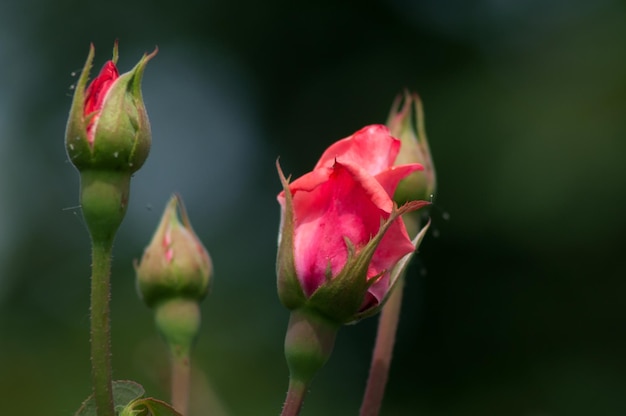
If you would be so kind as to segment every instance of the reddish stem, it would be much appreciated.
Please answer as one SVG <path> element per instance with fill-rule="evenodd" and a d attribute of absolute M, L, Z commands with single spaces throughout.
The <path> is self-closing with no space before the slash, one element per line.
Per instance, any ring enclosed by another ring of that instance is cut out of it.
<path fill-rule="evenodd" d="M 381 408 L 389 373 L 401 307 L 404 282 L 404 277 L 401 276 L 381 312 L 374 350 L 371 363 L 369 376 L 360 411 L 360 416 L 378 416 Z"/>
<path fill-rule="evenodd" d="M 306 384 L 300 381 L 291 379 L 290 381 L 286 399 L 282 411 L 281 416 L 296 416 L 300 413 L 306 392 L 307 388 Z"/>

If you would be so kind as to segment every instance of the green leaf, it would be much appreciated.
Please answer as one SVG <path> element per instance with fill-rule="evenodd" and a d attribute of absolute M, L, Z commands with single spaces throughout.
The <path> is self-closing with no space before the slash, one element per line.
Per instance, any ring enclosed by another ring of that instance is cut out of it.
<path fill-rule="evenodd" d="M 175 410 L 168 404 L 160 400 L 153 398 L 140 398 L 129 404 L 120 414 L 120 416 L 183 416 Z"/>
<path fill-rule="evenodd" d="M 115 409 L 124 409 L 132 402 L 143 397 L 145 393 L 145 391 L 141 385 L 133 381 L 127 380 L 112 381 L 114 403 Z M 95 400 L 93 394 L 84 401 L 79 409 L 75 414 L 75 416 L 97 416 Z"/>

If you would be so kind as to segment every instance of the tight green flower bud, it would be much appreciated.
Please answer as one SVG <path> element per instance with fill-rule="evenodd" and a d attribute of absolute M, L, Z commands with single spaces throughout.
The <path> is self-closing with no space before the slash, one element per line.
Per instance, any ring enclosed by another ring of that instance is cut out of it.
<path fill-rule="evenodd" d="M 141 261 L 135 265 L 136 269 L 138 290 L 145 303 L 150 307 L 154 307 L 163 302 L 178 298 L 197 301 L 202 300 L 207 294 L 212 273 L 212 262 L 207 252 L 193 230 L 181 199 L 177 196 L 173 196 L 167 205 L 160 223 L 149 245 L 145 250 Z M 179 220 L 179 210 L 183 221 Z"/>
<path fill-rule="evenodd" d="M 99 75 L 87 86 L 88 78 L 95 52 L 92 44 L 85 65 L 77 83 L 66 130 L 66 148 L 69 158 L 79 171 L 89 169 L 122 171 L 133 173 L 143 165 L 149 152 L 151 141 L 151 131 L 141 92 L 141 80 L 148 61 L 156 55 L 157 51 L 144 55 L 134 68 L 129 72 L 119 75 L 116 66 L 118 55 L 118 47 L 116 42 L 113 52 L 113 59 L 105 63 Z"/>
<path fill-rule="evenodd" d="M 424 118 L 422 104 L 419 95 L 405 91 L 404 95 L 397 97 L 393 104 L 386 124 L 392 136 L 399 138 L 402 142 L 399 154 L 395 162 L 396 166 L 411 163 L 420 163 L 423 167 L 423 171 L 414 172 L 402 180 L 399 184 L 394 195 L 394 199 L 399 205 L 412 200 L 430 200 L 436 188 L 436 180 L 435 171 L 424 127 Z"/>

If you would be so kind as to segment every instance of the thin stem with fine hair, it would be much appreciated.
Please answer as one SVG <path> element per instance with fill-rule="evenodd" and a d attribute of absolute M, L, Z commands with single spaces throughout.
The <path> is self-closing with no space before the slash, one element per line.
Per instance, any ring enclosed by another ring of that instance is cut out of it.
<path fill-rule="evenodd" d="M 377 416 L 380 411 L 390 368 L 393 350 L 402 302 L 402 294 L 404 283 L 404 276 L 401 276 L 394 289 L 382 310 L 379 322 L 374 350 L 371 363 L 367 384 L 360 411 L 360 416 Z"/>
<path fill-rule="evenodd" d="M 286 399 L 282 411 L 281 416 L 296 416 L 300 413 L 306 392 L 307 388 L 307 384 L 298 380 L 294 380 L 290 380 L 290 381 Z"/>
<path fill-rule="evenodd" d="M 370 371 L 360 411 L 360 416 L 378 416 L 381 408 L 386 386 L 388 379 L 401 309 L 405 274 L 405 269 L 398 278 L 396 285 L 382 309 L 376 336 L 375 344 L 370 367 Z M 420 216 L 417 212 L 402 216 L 410 236 L 415 237 L 420 233 L 421 224 Z"/>
<path fill-rule="evenodd" d="M 112 241 L 92 241 L 92 268 L 91 291 L 91 348 L 92 378 L 94 394 L 98 416 L 115 416 L 112 388 L 111 373 L 110 332 L 110 276 Z"/>

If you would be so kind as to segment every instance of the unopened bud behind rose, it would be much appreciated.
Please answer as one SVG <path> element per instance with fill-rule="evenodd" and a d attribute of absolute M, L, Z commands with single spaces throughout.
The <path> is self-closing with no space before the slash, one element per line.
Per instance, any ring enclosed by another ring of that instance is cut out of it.
<path fill-rule="evenodd" d="M 392 106 L 387 122 L 391 135 L 400 139 L 402 144 L 396 163 L 397 165 L 409 163 L 419 163 L 423 166 L 423 170 L 409 175 L 400 182 L 393 198 L 400 204 L 410 200 L 430 200 L 436 189 L 436 175 L 424 127 L 424 118 L 421 100 L 417 94 L 406 92 L 402 96 L 398 96 Z"/>

